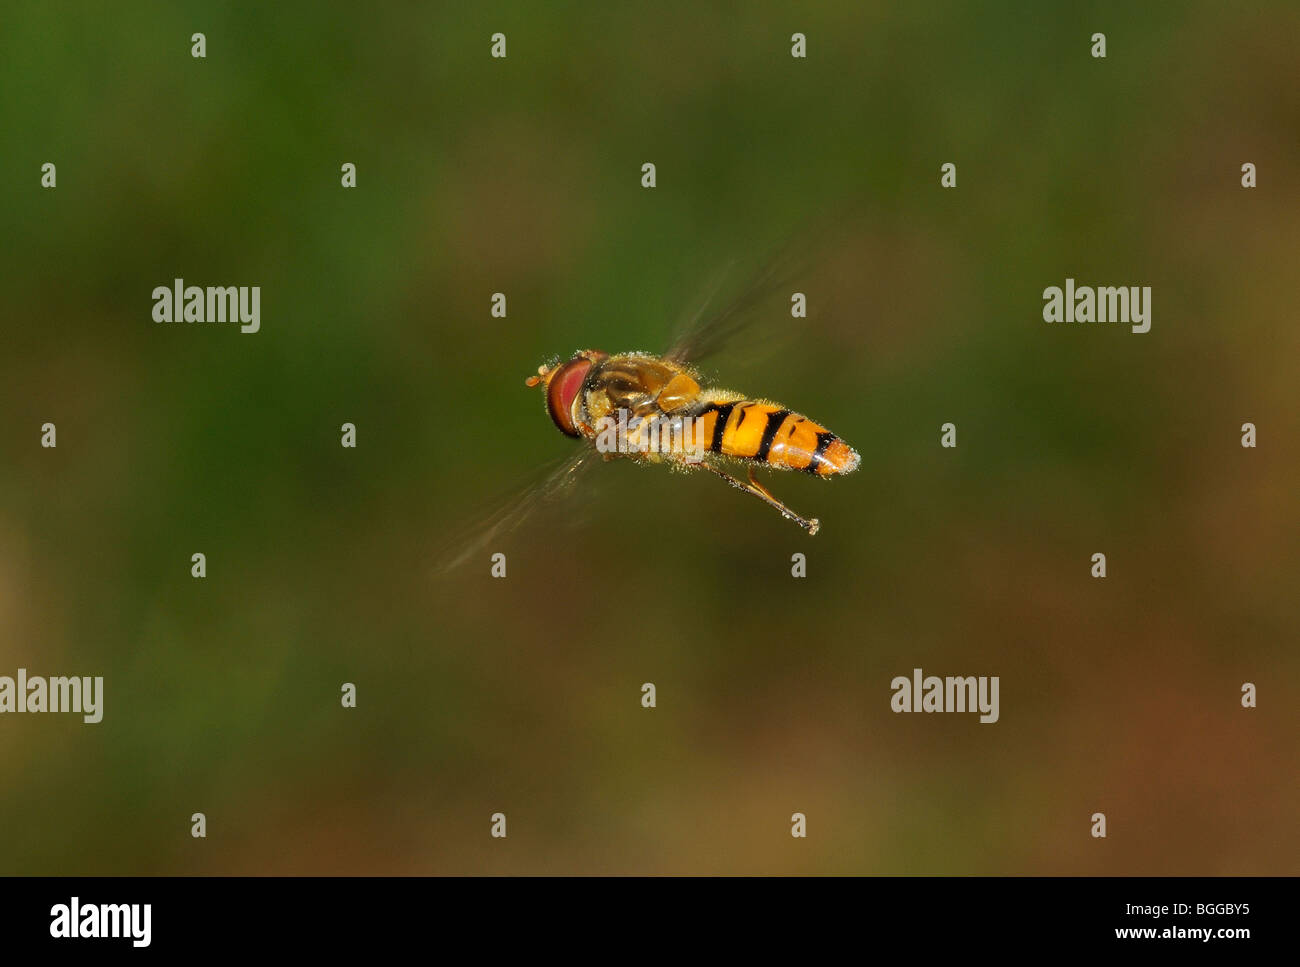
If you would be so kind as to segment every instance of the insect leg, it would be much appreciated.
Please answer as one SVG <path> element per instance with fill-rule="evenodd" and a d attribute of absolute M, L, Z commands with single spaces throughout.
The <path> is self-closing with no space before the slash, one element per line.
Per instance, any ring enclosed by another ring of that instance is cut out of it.
<path fill-rule="evenodd" d="M 815 535 L 820 527 L 819 520 L 804 518 L 794 512 L 773 495 L 755 479 L 753 467 L 749 468 L 749 483 L 744 482 L 734 477 L 708 462 L 699 464 L 722 478 L 732 486 L 747 493 L 754 495 L 780 512 L 782 516 L 794 522 L 807 531 L 810 536 Z"/>

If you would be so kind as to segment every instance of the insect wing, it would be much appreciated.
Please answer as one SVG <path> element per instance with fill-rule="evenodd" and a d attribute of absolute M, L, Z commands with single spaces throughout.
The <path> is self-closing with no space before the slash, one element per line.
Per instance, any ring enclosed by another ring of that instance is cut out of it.
<path fill-rule="evenodd" d="M 710 305 L 723 287 L 724 271 L 710 286 L 706 297 L 692 316 L 679 326 L 671 346 L 665 355 L 668 360 L 681 364 L 692 364 L 716 353 L 723 348 L 735 342 L 740 333 L 761 316 L 763 305 L 777 293 L 794 285 L 809 260 L 800 255 L 793 244 L 787 244 L 768 260 L 750 282 L 726 304 L 710 309 Z"/>
<path fill-rule="evenodd" d="M 534 477 L 541 475 L 541 480 L 533 479 L 499 504 L 495 510 L 459 531 L 445 542 L 434 561 L 434 572 L 441 575 L 452 571 L 483 551 L 493 542 L 504 538 L 521 525 L 542 505 L 560 500 L 572 493 L 578 482 L 598 460 L 599 455 L 593 448 L 584 446 L 571 455 L 544 466 Z"/>

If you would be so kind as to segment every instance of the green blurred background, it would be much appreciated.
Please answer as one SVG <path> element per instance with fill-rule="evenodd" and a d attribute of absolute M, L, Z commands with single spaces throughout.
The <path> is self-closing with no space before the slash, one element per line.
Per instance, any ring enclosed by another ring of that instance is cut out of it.
<path fill-rule="evenodd" d="M 1300 872 L 1296 817 L 1300 430 L 1294 273 L 1300 251 L 1296 4 L 1025 5 L 817 4 L 62 4 L 8 0 L 0 30 L 0 196 L 6 232 L 0 268 L 0 674 L 106 676 L 103 723 L 62 715 L 0 717 L 0 873 L 236 873 L 773 872 L 1205 874 Z M 659 349 L 724 265 L 746 271 L 791 237 L 807 243 L 810 319 L 793 323 L 780 293 L 755 325 L 792 336 L 764 361 L 721 355 L 708 368 L 727 386 L 781 401 L 834 428 L 864 455 L 860 473 L 828 484 L 789 474 L 769 481 L 780 497 L 824 523 L 815 539 L 711 478 L 613 464 L 493 549 L 508 553 L 509 577 L 491 580 L 485 560 L 437 577 L 439 547 L 516 480 L 570 449 L 521 380 L 548 356 L 580 348 Z M 1044 325 L 1041 292 L 1065 280 L 1153 286 L 1153 328 Z M 152 289 L 179 276 L 196 285 L 261 285 L 262 331 L 152 323 Z M 889 680 L 916 667 L 938 675 L 1000 675 L 1002 719 L 891 713 Z M 798 233 L 829 213 L 836 230 L 809 241 Z M 1258 684 L 1260 708 L 1239 708 L 1243 681 Z M 939 165 L 957 164 L 958 189 L 939 188 Z M 340 683 L 358 684 L 358 708 L 340 708 Z M 1108 814 L 1108 839 L 1089 837 L 1092 812 Z M 1108 554 L 1109 578 L 1088 576 L 1093 552 Z M 1092 32 L 1107 33 L 1107 59 L 1088 56 Z M 493 291 L 509 297 L 506 320 L 488 316 Z M 58 424 L 58 449 L 38 445 L 43 422 Z M 1244 421 L 1259 426 L 1258 449 L 1238 445 Z M 488 57 L 493 32 L 508 35 L 508 58 Z M 959 448 L 939 449 L 945 421 L 957 423 Z M 488 836 L 495 811 L 508 814 L 508 839 Z M 1244 161 L 1258 165 L 1259 188 L 1239 187 Z M 357 164 L 358 188 L 340 188 L 341 163 Z M 57 164 L 58 189 L 38 187 L 45 161 Z M 208 839 L 189 836 L 194 811 L 207 813 Z M 789 836 L 794 811 L 808 815 L 808 839 Z M 794 31 L 808 35 L 807 60 L 789 56 Z M 793 552 L 808 554 L 808 578 L 789 576 Z M 639 187 L 644 161 L 658 165 L 658 188 Z M 208 555 L 208 578 L 190 578 L 193 552 Z M 657 683 L 658 708 L 640 708 L 644 681 Z M 192 32 L 206 33 L 207 59 L 190 57 Z M 358 426 L 356 450 L 339 446 L 344 421 Z"/>

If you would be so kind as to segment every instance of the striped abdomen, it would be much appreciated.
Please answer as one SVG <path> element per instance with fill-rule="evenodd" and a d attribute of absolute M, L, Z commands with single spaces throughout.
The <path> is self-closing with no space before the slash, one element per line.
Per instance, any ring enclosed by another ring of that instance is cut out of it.
<path fill-rule="evenodd" d="M 756 460 L 774 468 L 800 470 L 822 476 L 850 473 L 859 465 L 859 455 L 837 436 L 809 419 L 770 403 L 746 400 L 709 402 L 695 415 L 709 450 L 724 456 Z"/>

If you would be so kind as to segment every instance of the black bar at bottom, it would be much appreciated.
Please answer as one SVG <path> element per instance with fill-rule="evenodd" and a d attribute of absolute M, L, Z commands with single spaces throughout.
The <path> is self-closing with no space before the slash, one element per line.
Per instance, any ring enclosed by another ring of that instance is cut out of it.
<path fill-rule="evenodd" d="M 1186 953 L 1196 948 L 1229 955 L 1287 946 L 1294 880 L 1285 878 L 977 878 L 908 877 L 644 878 L 447 878 L 1 878 L 0 930 L 6 953 L 29 950 L 94 958 L 111 951 L 136 955 L 285 950 L 296 955 L 370 953 L 403 947 L 457 956 L 516 946 L 523 951 L 602 949 L 610 957 L 643 948 L 671 957 L 675 951 L 725 948 L 732 954 L 788 939 L 816 960 L 840 940 L 861 952 L 908 949 L 924 959 L 942 950 L 984 957 L 996 951 L 1082 950 Z"/>

